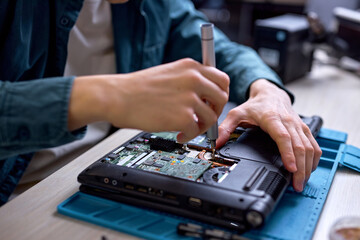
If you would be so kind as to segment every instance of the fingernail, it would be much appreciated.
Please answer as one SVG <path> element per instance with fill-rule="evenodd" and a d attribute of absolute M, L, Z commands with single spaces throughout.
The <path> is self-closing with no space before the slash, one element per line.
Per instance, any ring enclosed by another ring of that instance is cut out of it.
<path fill-rule="evenodd" d="M 302 192 L 303 191 L 303 187 L 304 187 L 302 183 L 298 183 L 297 185 L 297 189 L 295 189 L 299 192 Z"/>
<path fill-rule="evenodd" d="M 177 142 L 181 143 L 185 143 L 185 141 L 184 141 L 186 137 L 183 133 L 179 133 L 177 136 Z"/>

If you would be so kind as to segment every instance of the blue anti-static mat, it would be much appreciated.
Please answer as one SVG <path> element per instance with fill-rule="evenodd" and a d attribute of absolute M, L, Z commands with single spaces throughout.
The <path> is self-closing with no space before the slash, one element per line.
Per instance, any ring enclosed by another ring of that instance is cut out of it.
<path fill-rule="evenodd" d="M 346 133 L 325 129 L 321 129 L 317 140 L 323 152 L 318 168 L 312 175 L 307 185 L 302 193 L 297 193 L 290 186 L 286 191 L 278 205 L 262 229 L 246 233 L 244 236 L 253 239 L 282 239 L 286 240 L 297 239 L 311 239 L 330 187 L 337 168 L 339 164 L 352 168 L 356 170 L 360 170 L 360 149 L 344 144 L 347 137 Z M 176 226 L 181 222 L 192 222 L 191 220 L 168 214 L 136 207 L 78 192 L 58 206 L 58 212 L 71 217 L 147 239 L 161 240 L 162 239 L 190 239 L 192 238 L 176 235 Z M 206 228 L 210 225 L 203 224 Z"/>

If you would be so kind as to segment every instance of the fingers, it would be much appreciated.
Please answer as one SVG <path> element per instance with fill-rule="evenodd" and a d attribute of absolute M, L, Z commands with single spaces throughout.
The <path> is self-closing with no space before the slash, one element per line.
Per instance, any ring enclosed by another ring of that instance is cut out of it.
<path fill-rule="evenodd" d="M 217 149 L 218 148 L 222 146 L 226 143 L 229 138 L 231 133 L 234 131 L 238 124 L 238 119 L 229 114 L 228 115 L 219 127 L 218 130 L 218 138 L 216 142 Z"/>
<path fill-rule="evenodd" d="M 218 120 L 216 115 L 210 107 L 206 103 L 199 99 L 197 103 L 194 107 L 195 114 L 196 116 L 191 120 L 189 122 L 182 131 L 178 134 L 177 139 L 178 142 L 183 143 L 189 141 L 198 135 L 203 133 Z"/>
<path fill-rule="evenodd" d="M 238 126 L 246 128 L 250 128 L 258 125 L 249 115 L 246 103 L 245 103 L 231 110 L 230 110 L 228 114 L 219 127 L 219 135 L 216 144 L 217 148 L 219 148 L 225 144 L 229 138 L 231 134 Z"/>
<path fill-rule="evenodd" d="M 221 72 L 214 68 L 212 68 L 208 72 L 212 72 L 216 74 L 210 76 L 214 78 L 208 78 L 207 76 L 201 75 L 199 77 L 201 82 L 196 90 L 199 96 L 204 100 L 208 102 L 208 103 L 219 117 L 224 106 L 228 100 L 228 79 L 227 75 Z"/>
<path fill-rule="evenodd" d="M 282 160 L 286 169 L 293 173 L 293 186 L 296 191 L 303 191 L 305 184 L 309 180 L 311 172 L 315 169 L 319 161 L 321 155 L 321 151 L 307 126 L 302 121 L 295 119 L 288 120 L 279 118 L 277 119 L 273 119 L 267 126 L 267 130 L 270 135 L 278 145 Z"/>
<path fill-rule="evenodd" d="M 227 74 L 213 67 L 203 65 L 191 59 L 184 59 L 177 62 L 179 62 L 183 66 L 184 71 L 188 70 L 188 75 L 187 79 L 182 79 L 188 81 L 189 86 L 198 94 L 200 98 L 207 101 L 219 117 L 221 113 L 223 107 L 228 100 L 229 90 L 229 85 L 230 81 Z"/>
<path fill-rule="evenodd" d="M 228 94 L 229 94 L 229 86 L 230 80 L 227 74 L 219 70 L 214 67 L 206 66 L 204 66 L 200 68 L 200 71 L 203 76 L 210 80 Z"/>
<path fill-rule="evenodd" d="M 217 146 L 220 147 L 224 145 L 229 138 L 230 134 L 234 131 L 237 126 L 245 126 L 258 125 L 270 135 L 277 145 L 284 165 L 287 170 L 293 173 L 293 185 L 295 190 L 299 192 L 303 190 L 306 183 L 309 179 L 312 171 L 316 170 L 321 154 L 321 150 L 306 124 L 304 124 L 296 114 L 285 117 L 275 114 L 270 114 L 266 117 L 262 117 L 258 124 L 254 119 L 252 119 L 244 104 L 230 111 L 227 117 L 219 127 L 219 137 L 217 141 Z"/>
<path fill-rule="evenodd" d="M 266 81 L 259 80 L 253 83 L 250 92 L 250 98 L 245 103 L 231 111 L 219 128 L 219 137 L 217 141 L 217 146 L 221 146 L 225 144 L 231 133 L 238 126 L 248 126 L 255 125 L 259 126 L 270 135 L 277 145 L 283 162 L 286 169 L 293 173 L 293 186 L 296 191 L 302 191 L 306 183 L 310 177 L 311 171 L 314 171 L 318 165 L 321 154 L 321 150 L 306 124 L 304 124 L 292 108 L 288 95 L 283 90 L 279 89 L 275 86 L 270 84 Z"/>
<path fill-rule="evenodd" d="M 305 153 L 305 178 L 303 186 L 304 185 L 305 187 L 306 182 L 309 180 L 311 172 L 312 172 L 314 159 L 314 148 L 307 136 L 305 135 L 304 130 L 299 128 L 298 131 L 299 137 L 301 138 L 303 145 L 303 149 Z M 307 130 L 307 128 L 305 125 L 304 128 L 305 126 Z"/>
<path fill-rule="evenodd" d="M 161 65 L 131 73 L 119 75 L 107 75 L 106 77 L 111 83 L 109 89 L 116 94 L 110 94 L 112 101 L 108 100 L 107 102 L 111 103 L 111 111 L 107 111 L 106 120 L 112 123 L 116 126 L 141 129 L 147 131 L 180 131 L 178 138 L 179 142 L 183 142 L 188 141 L 204 131 L 214 124 L 221 112 L 228 99 L 229 86 L 229 79 L 226 74 L 212 67 L 205 66 L 191 59 L 183 59 L 178 61 Z M 123 114 L 119 114 L 120 109 Z"/>
<path fill-rule="evenodd" d="M 217 116 L 207 104 L 202 101 L 200 101 L 200 102 L 196 108 L 195 109 L 195 113 L 198 119 L 197 124 L 198 122 L 199 131 L 200 133 L 199 134 L 203 133 L 213 125 L 217 120 Z"/>
<path fill-rule="evenodd" d="M 291 134 L 280 119 L 281 118 L 272 118 L 267 124 L 263 126 L 264 130 L 268 132 L 268 133 L 276 143 L 279 149 L 280 155 L 281 153 L 282 160 L 286 169 L 291 172 L 295 172 L 298 170 L 297 168 L 295 152 L 293 148 L 293 144 L 294 142 L 293 138 Z"/>
<path fill-rule="evenodd" d="M 313 136 L 309 128 L 305 125 L 305 128 L 304 133 L 306 137 L 310 142 L 310 143 L 313 148 L 313 162 L 311 170 L 313 171 L 317 168 L 320 158 L 322 154 L 322 152 L 317 142 Z"/>
<path fill-rule="evenodd" d="M 190 140 L 195 137 L 199 131 L 197 123 L 194 118 L 194 121 L 189 121 L 185 130 L 181 132 L 177 135 L 177 141 L 180 143 L 184 143 Z M 194 135 L 195 133 L 196 135 Z"/>
<path fill-rule="evenodd" d="M 310 177 L 311 172 L 315 170 L 319 162 L 322 152 L 318 144 L 314 138 L 309 128 L 305 124 L 301 122 L 300 127 L 301 128 L 297 128 L 298 137 L 302 140 L 302 146 L 297 149 L 305 155 L 304 164 L 301 158 L 297 160 L 297 165 L 301 167 L 301 171 L 294 172 L 293 180 L 293 184 L 296 191 L 302 191 Z M 304 187 L 300 188 L 302 180 L 303 181 L 302 186 Z M 303 166 L 305 167 L 303 171 Z"/>
<path fill-rule="evenodd" d="M 201 75 L 215 84 L 223 91 L 229 94 L 229 86 L 230 80 L 227 74 L 214 67 L 208 66 L 203 65 L 196 61 L 190 58 L 187 58 L 176 61 L 175 64 L 176 66 L 183 69 L 184 70 L 195 70 L 195 72 L 199 72 Z"/>
<path fill-rule="evenodd" d="M 312 158 L 308 158 L 308 154 L 305 150 L 304 143 L 305 140 L 300 136 L 304 134 L 302 134 L 297 131 L 294 128 L 290 127 L 289 132 L 291 136 L 291 142 L 293 147 L 294 155 L 295 155 L 297 171 L 293 173 L 293 186 L 296 191 L 302 191 L 304 187 L 306 180 L 307 176 L 310 176 L 311 171 L 311 167 L 309 172 L 309 169 L 308 171 L 309 163 L 310 161 L 312 164 Z"/>
<path fill-rule="evenodd" d="M 228 95 L 227 93 L 223 91 L 219 91 L 219 88 L 213 82 L 209 81 L 205 78 L 204 80 L 201 87 L 197 90 L 200 97 L 209 104 L 218 117 L 220 115 L 225 104 L 227 103 L 228 99 Z"/>

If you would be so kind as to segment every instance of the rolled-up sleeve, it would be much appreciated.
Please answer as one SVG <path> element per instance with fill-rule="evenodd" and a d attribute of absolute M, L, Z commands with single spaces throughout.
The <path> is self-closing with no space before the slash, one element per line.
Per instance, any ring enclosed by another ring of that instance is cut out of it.
<path fill-rule="evenodd" d="M 0 81 L 0 159 L 2 159 L 19 154 L 36 151 L 40 149 L 61 145 L 81 138 L 84 136 L 86 129 L 82 128 L 72 132 L 68 131 L 67 125 L 68 117 L 68 109 L 73 81 L 75 77 L 56 77 L 19 82 Z"/>

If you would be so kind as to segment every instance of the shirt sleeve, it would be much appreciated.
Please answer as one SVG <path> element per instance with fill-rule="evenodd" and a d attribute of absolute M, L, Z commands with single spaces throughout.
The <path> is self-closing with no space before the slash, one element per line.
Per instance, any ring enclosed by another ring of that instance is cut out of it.
<path fill-rule="evenodd" d="M 279 77 L 264 63 L 253 49 L 230 41 L 219 29 L 215 28 L 214 33 L 216 60 L 216 64 L 217 68 L 227 73 L 230 78 L 230 95 L 229 100 L 240 104 L 244 102 L 248 99 L 250 85 L 255 81 L 263 78 L 275 84 L 286 91 L 293 102 L 294 97 L 283 85 Z M 201 53 L 201 47 L 200 24 L 208 22 L 205 16 L 194 8 L 193 4 L 189 1 L 177 0 L 170 3 L 171 32 L 169 36 L 168 45 L 165 52 L 165 61 L 170 62 L 181 58 L 190 57 L 200 62 L 202 58 Z"/>
<path fill-rule="evenodd" d="M 67 130 L 68 109 L 72 84 L 75 77 L 55 77 L 53 78 L 47 78 L 36 80 L 18 82 L 0 81 L 0 159 L 7 158 L 18 154 L 36 151 L 40 149 L 52 147 L 64 144 L 82 138 L 87 130 L 84 128 L 71 132 Z"/>

